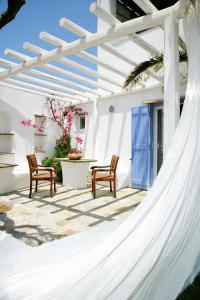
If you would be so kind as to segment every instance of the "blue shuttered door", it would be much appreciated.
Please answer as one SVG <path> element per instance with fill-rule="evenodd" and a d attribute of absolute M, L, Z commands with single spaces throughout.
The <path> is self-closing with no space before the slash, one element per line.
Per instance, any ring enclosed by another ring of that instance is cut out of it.
<path fill-rule="evenodd" d="M 141 189 L 145 189 L 149 188 L 150 184 L 150 167 L 149 156 L 150 158 L 149 151 L 149 124 L 150 120 L 149 113 L 149 106 L 141 106 L 139 107 L 134 107 L 132 110 L 132 187 Z"/>

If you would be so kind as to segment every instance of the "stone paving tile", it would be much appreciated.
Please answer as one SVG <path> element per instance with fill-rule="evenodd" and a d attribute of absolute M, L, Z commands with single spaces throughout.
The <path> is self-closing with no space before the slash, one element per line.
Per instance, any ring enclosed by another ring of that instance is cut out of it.
<path fill-rule="evenodd" d="M 69 224 L 70 223 L 72 223 L 68 220 L 66 219 L 62 219 L 55 222 L 55 224 L 59 226 L 63 226 L 62 227 Z"/>
<path fill-rule="evenodd" d="M 108 188 L 104 186 L 98 186 L 97 191 L 97 198 L 93 200 L 91 193 L 91 185 L 89 184 L 87 189 L 75 190 L 71 189 L 58 184 L 56 195 L 52 198 L 49 197 L 49 185 L 45 183 L 39 184 L 39 191 L 33 194 L 33 199 L 28 199 L 29 189 L 27 188 L 15 191 L 6 195 L 14 204 L 13 209 L 5 214 L 0 214 L 0 230 L 4 230 L 26 243 L 32 246 L 36 246 L 42 243 L 73 234 L 106 221 L 123 218 L 129 215 L 142 200 L 148 192 L 129 188 L 125 188 L 117 191 L 117 199 L 113 198 Z"/>
<path fill-rule="evenodd" d="M 57 221 L 70 218 L 77 214 L 76 212 L 72 212 L 67 210 L 67 209 L 64 210 L 55 212 L 54 214 L 53 212 L 53 216 L 56 223 Z"/>

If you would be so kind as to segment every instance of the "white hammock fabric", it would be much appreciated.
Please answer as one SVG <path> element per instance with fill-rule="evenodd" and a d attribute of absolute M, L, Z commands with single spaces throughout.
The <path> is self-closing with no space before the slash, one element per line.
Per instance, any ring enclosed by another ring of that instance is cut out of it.
<path fill-rule="evenodd" d="M 9 259 L 9 253 L 13 253 L 15 249 L 10 249 L 6 240 L 14 244 L 14 239 L 5 234 L 0 239 L 0 300 L 7 300 L 85 300 L 123 300 L 127 299 L 140 300 L 174 300 L 180 292 L 195 276 L 200 269 L 200 241 L 199 237 L 200 229 L 200 69 L 199 65 L 200 51 L 200 35 L 195 14 L 190 11 L 190 16 L 184 20 L 189 59 L 189 77 L 185 103 L 181 118 L 170 150 L 153 187 L 146 198 L 133 213 L 133 214 L 120 224 L 116 223 L 109 225 L 101 226 L 94 231 L 90 230 L 74 236 L 45 244 L 36 248 L 24 247 L 17 255 L 17 260 L 12 255 Z"/>

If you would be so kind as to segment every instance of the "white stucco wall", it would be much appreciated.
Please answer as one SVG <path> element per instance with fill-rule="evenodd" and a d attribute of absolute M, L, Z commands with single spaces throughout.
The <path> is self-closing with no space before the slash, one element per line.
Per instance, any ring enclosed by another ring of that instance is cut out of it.
<path fill-rule="evenodd" d="M 130 162 L 132 142 L 131 137 L 131 111 L 133 107 L 143 105 L 145 101 L 150 101 L 163 100 L 163 87 L 157 88 L 150 88 L 144 91 L 140 90 L 131 94 L 112 97 L 105 99 L 100 99 L 92 105 L 90 102 L 85 109 L 90 114 L 87 122 L 85 142 L 85 156 L 94 158 L 98 160 L 98 164 L 107 164 L 110 162 L 112 154 L 119 155 L 118 176 L 118 188 L 128 186 L 130 185 L 131 171 L 131 160 Z M 186 85 L 181 83 L 181 96 L 184 97 Z M 109 108 L 112 104 L 114 108 L 114 112 L 109 112 Z M 84 134 L 82 136 L 84 139 Z"/>
<path fill-rule="evenodd" d="M 86 155 L 89 155 L 98 160 L 98 164 L 108 164 L 110 161 L 113 154 L 119 155 L 118 176 L 118 188 L 126 186 L 129 186 L 131 170 L 130 171 L 131 162 L 130 160 L 131 156 L 131 111 L 134 106 L 144 105 L 144 101 L 162 99 L 163 97 L 163 88 L 157 88 L 125 95 L 117 96 L 105 99 L 99 99 L 93 106 L 93 113 L 92 110 L 92 104 L 90 104 L 89 114 L 94 113 L 86 135 L 85 151 Z M 114 112 L 109 112 L 109 108 L 112 104 L 114 108 Z"/>
<path fill-rule="evenodd" d="M 0 194 L 7 192 L 7 191 L 26 186 L 28 185 L 29 178 L 28 171 L 28 166 L 26 156 L 34 152 L 34 147 L 36 143 L 33 139 L 37 139 L 37 145 L 41 140 L 41 144 L 45 144 L 46 153 L 36 153 L 38 160 L 39 161 L 50 153 L 51 155 L 57 137 L 57 133 L 55 127 L 49 119 L 47 119 L 47 128 L 46 130 L 47 136 L 43 137 L 36 137 L 34 134 L 35 130 L 31 127 L 24 127 L 21 123 L 22 120 L 30 119 L 35 122 L 34 114 L 43 115 L 47 115 L 46 107 L 45 104 L 46 98 L 33 94 L 5 87 L 0 87 L 0 132 L 11 132 L 15 134 L 12 136 L 0 136 L 0 152 L 14 152 L 14 154 L 0 155 L 0 163 L 14 163 L 18 165 L 13 171 L 15 175 L 7 188 L 5 184 L 5 178 L 3 179 L 2 169 L 0 169 L 1 182 L 0 185 Z M 2 116 L 6 115 L 10 117 L 10 123 L 4 120 Z"/>
<path fill-rule="evenodd" d="M 130 167 L 131 163 L 131 110 L 134 106 L 143 105 L 145 101 L 163 99 L 163 88 L 142 90 L 129 94 L 96 100 L 81 105 L 84 111 L 88 112 L 86 119 L 86 126 L 85 130 L 79 130 L 78 118 L 74 117 L 73 130 L 73 135 L 82 137 L 84 140 L 83 148 L 85 157 L 97 159 L 99 164 L 108 164 L 113 154 L 119 155 L 118 176 L 118 188 L 129 185 L 131 173 Z M 26 155 L 34 152 L 34 129 L 30 127 L 23 127 L 21 121 L 28 118 L 34 120 L 34 114 L 47 115 L 46 104 L 45 106 L 46 98 L 28 93 L 5 87 L 0 87 L 0 116 L 2 112 L 10 114 L 10 125 L 7 127 L 0 117 L 0 132 L 10 131 L 14 133 L 13 140 L 13 144 L 12 151 L 16 153 L 13 155 L 0 155 L 0 162 L 15 163 L 19 165 L 14 170 L 14 176 L 6 175 L 10 183 L 7 187 L 3 182 L 3 171 L 0 175 L 1 176 L 0 185 L 0 194 L 4 193 L 10 190 L 23 187 L 29 184 L 28 168 Z M 48 119 L 47 126 L 46 148 L 46 153 L 37 154 L 38 160 L 48 155 L 52 154 L 58 134 L 55 125 Z M 181 89 L 181 94 L 184 95 L 185 89 L 183 85 Z M 114 111 L 109 113 L 109 108 L 112 104 Z M 5 147 L 4 142 L 0 146 Z"/>

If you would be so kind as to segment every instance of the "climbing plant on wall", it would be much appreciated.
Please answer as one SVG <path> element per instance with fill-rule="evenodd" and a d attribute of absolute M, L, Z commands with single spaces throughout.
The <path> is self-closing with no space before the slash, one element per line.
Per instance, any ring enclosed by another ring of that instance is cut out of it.
<path fill-rule="evenodd" d="M 62 182 L 62 174 L 61 169 L 60 162 L 54 158 L 58 158 L 67 157 L 68 153 L 78 153 L 82 152 L 81 146 L 83 142 L 82 138 L 78 136 L 74 136 L 72 132 L 72 127 L 74 116 L 80 114 L 85 116 L 89 113 L 83 111 L 81 107 L 74 105 L 70 105 L 63 102 L 59 102 L 52 98 L 47 98 L 47 106 L 49 113 L 50 118 L 60 130 L 60 137 L 56 140 L 56 144 L 55 146 L 53 155 L 44 159 L 42 163 L 47 166 L 54 164 L 56 164 L 57 168 L 58 180 Z"/>

